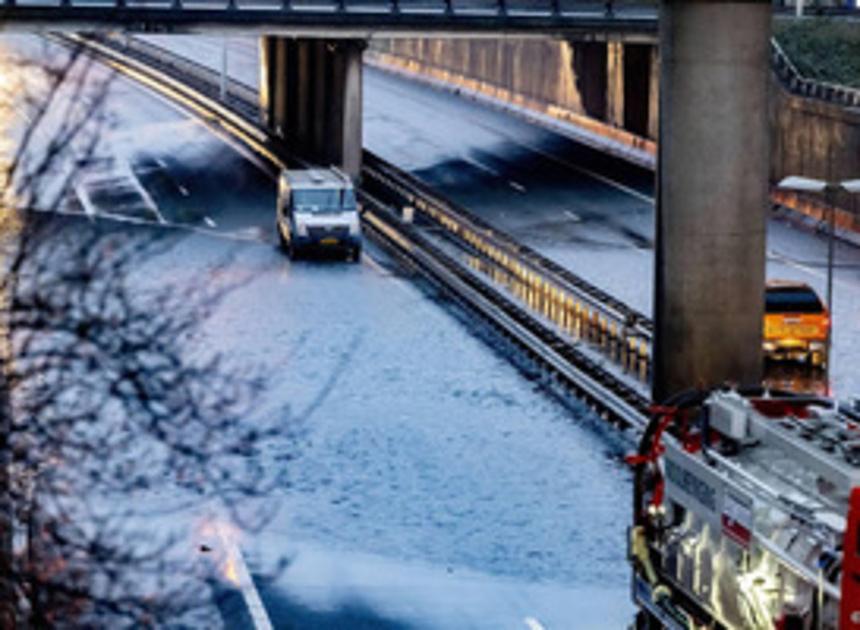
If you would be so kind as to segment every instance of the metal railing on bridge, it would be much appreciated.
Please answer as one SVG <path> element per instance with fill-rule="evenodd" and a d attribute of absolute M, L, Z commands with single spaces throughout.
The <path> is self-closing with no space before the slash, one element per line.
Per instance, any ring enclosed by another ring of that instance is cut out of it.
<path fill-rule="evenodd" d="M 366 37 L 373 33 L 506 32 L 530 32 L 546 34 L 575 31 L 629 32 L 655 34 L 657 27 L 656 3 L 645 0 L 617 0 L 609 3 L 586 0 L 1 0 L 0 17 L 6 28 L 89 31 L 103 29 L 148 32 L 171 31 L 192 32 L 210 29 L 230 29 L 256 33 L 315 34 L 336 30 L 335 35 L 354 30 L 350 35 Z"/>
<path fill-rule="evenodd" d="M 860 89 L 850 87 L 812 79 L 803 76 L 789 58 L 774 37 L 771 41 L 772 64 L 774 71 L 781 82 L 791 93 L 808 98 L 814 98 L 845 107 L 860 107 Z"/>

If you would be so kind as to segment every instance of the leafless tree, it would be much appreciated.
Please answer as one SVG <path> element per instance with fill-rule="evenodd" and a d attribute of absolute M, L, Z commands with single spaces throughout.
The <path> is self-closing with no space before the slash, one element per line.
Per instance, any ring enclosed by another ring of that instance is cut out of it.
<path fill-rule="evenodd" d="M 220 505 L 235 520 L 247 519 L 252 527 L 266 518 L 267 510 L 243 509 L 241 500 L 266 495 L 276 482 L 258 452 L 270 440 L 283 437 L 283 426 L 250 424 L 246 419 L 265 382 L 245 366 L 230 364 L 220 354 L 190 351 L 201 324 L 240 280 L 215 270 L 192 291 L 167 284 L 142 290 L 133 278 L 141 267 L 176 248 L 178 239 L 155 228 L 118 226 L 51 212 L 68 208 L 68 192 L 80 166 L 91 156 L 108 121 L 102 109 L 111 78 L 89 79 L 91 62 L 74 49 L 53 63 L 13 61 L 23 84 L 37 84 L 32 91 L 0 94 L 0 108 L 25 108 L 28 123 L 18 132 L 0 130 L 14 138 L 0 174 L 5 200 L 0 221 L 0 610 L 0 627 L 155 625 L 193 613 L 205 575 L 193 575 L 193 542 L 163 523 L 182 522 L 203 506 Z M 45 122 L 58 107 L 66 110 L 46 133 Z"/>

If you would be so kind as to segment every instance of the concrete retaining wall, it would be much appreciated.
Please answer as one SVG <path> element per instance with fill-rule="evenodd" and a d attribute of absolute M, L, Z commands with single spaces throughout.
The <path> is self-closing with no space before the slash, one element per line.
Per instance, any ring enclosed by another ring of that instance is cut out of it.
<path fill-rule="evenodd" d="M 553 110 L 562 115 L 583 115 L 650 140 L 656 139 L 656 114 L 649 111 L 649 105 L 656 102 L 656 68 L 654 48 L 647 44 L 626 44 L 620 41 L 598 42 L 506 38 L 477 40 L 459 39 L 405 39 L 372 41 L 371 51 L 420 65 L 421 72 L 444 73 L 453 81 L 481 86 L 481 91 L 491 91 L 520 104 L 527 104 L 541 111 Z M 655 90 L 654 98 L 649 94 L 628 110 L 624 104 L 630 88 Z"/>
<path fill-rule="evenodd" d="M 774 182 L 788 175 L 800 175 L 833 181 L 860 178 L 860 110 L 841 107 L 817 100 L 791 95 L 777 87 L 777 96 L 774 100 L 772 145 L 773 149 L 772 178 Z M 836 196 L 836 204 L 851 217 L 840 217 L 840 223 L 860 231 L 860 197 L 843 193 Z M 810 198 L 806 205 L 818 207 L 817 214 L 823 212 L 823 205 Z"/>
<path fill-rule="evenodd" d="M 549 103 L 581 113 L 585 113 L 582 100 L 572 68 L 573 64 L 571 48 L 563 42 L 550 40 L 482 39 L 399 39 L 372 42 L 372 49 L 423 62 L 429 66 L 450 71 L 462 76 L 488 83 L 525 99 Z"/>

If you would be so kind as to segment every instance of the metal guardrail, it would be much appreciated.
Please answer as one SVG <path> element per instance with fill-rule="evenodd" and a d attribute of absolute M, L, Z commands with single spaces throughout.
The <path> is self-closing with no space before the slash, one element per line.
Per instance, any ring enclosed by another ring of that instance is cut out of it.
<path fill-rule="evenodd" d="M 502 295 L 489 283 L 483 282 L 414 227 L 402 224 L 386 207 L 385 203 L 377 200 L 371 195 L 363 195 L 364 202 L 371 207 L 365 214 L 365 226 L 383 236 L 396 248 L 398 254 L 407 259 L 444 287 L 455 290 L 455 294 L 506 338 L 530 354 L 551 379 L 562 381 L 565 389 L 571 390 L 607 418 L 626 428 L 642 429 L 649 412 L 650 400 L 634 387 L 620 380 L 610 370 L 571 343 L 555 330 L 539 321 L 529 309 Z"/>
<path fill-rule="evenodd" d="M 625 370 L 644 382 L 650 380 L 653 324 L 649 318 L 500 230 L 487 224 L 464 208 L 444 199 L 412 176 L 386 163 L 378 157 L 365 151 L 362 186 L 372 193 L 376 192 L 398 207 L 409 206 L 472 252 L 471 263 L 475 268 L 505 287 L 523 303 L 553 323 L 572 339 L 588 343 Z"/>
<path fill-rule="evenodd" d="M 637 381 L 649 377 L 649 320 L 569 272 L 535 253 L 455 208 L 408 175 L 366 151 L 362 193 L 372 204 L 372 212 L 365 213 L 365 223 L 398 251 L 457 294 L 466 285 L 469 294 L 481 296 L 474 305 L 483 318 L 528 352 L 551 376 L 590 401 L 594 407 L 625 426 L 638 425 L 649 403 Z M 121 38 L 77 38 L 107 46 L 142 65 L 147 65 L 189 85 L 196 85 L 211 102 L 217 102 L 219 90 L 218 73 L 193 62 L 188 62 L 146 41 L 123 42 Z M 456 242 L 463 256 L 453 257 L 419 227 L 402 224 L 392 217 L 403 207 L 404 199 L 422 208 L 423 217 Z M 498 270 L 516 280 L 522 291 L 504 293 L 505 282 L 499 282 Z M 246 86 L 234 85 L 232 95 L 245 98 L 253 92 Z M 255 103 L 243 103 L 241 112 L 251 113 L 256 124 L 258 110 Z M 493 269 L 491 273 L 470 261 L 482 261 Z M 614 325 L 621 318 L 627 318 L 627 326 Z M 610 368 L 604 358 L 612 359 Z M 589 350 L 579 346 L 584 341 Z"/>
<path fill-rule="evenodd" d="M 814 98 L 845 107 L 855 107 L 860 108 L 860 89 L 815 80 L 804 77 L 788 57 L 775 38 L 771 38 L 771 52 L 773 69 L 780 81 L 787 90 L 793 94 L 809 98 Z"/>
<path fill-rule="evenodd" d="M 574 12 L 594 10 L 610 15 L 627 7 L 655 7 L 657 3 L 646 0 L 613 0 L 611 11 L 605 3 L 586 0 L 52 0 L 2 0 L 0 8 L 35 8 L 54 9 L 59 13 L 64 10 L 88 10 L 96 8 L 104 11 L 121 10 L 128 12 L 142 12 L 157 10 L 172 14 L 190 11 L 220 11 L 226 16 L 269 12 L 273 13 L 308 12 L 320 10 L 354 12 L 399 12 L 465 14 L 480 12 L 502 15 L 524 13 L 566 15 L 573 17 Z M 657 16 L 652 12 L 649 17 Z"/>

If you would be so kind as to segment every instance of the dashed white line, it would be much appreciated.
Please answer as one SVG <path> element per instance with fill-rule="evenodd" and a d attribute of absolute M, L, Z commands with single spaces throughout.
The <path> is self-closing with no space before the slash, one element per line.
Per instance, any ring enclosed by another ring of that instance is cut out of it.
<path fill-rule="evenodd" d="M 183 185 L 179 184 L 178 187 L 179 192 L 183 195 L 183 196 L 188 197 L 190 194 L 189 190 Z"/>
<path fill-rule="evenodd" d="M 494 168 L 472 158 L 466 157 L 464 161 L 478 169 L 495 177 L 501 177 L 500 172 Z"/>
<path fill-rule="evenodd" d="M 468 164 L 483 172 L 495 177 L 502 179 L 503 177 L 500 171 L 473 158 L 466 157 L 462 159 Z M 525 186 L 514 180 L 508 180 L 508 185 L 513 189 L 520 193 L 526 193 L 527 190 Z"/>
<path fill-rule="evenodd" d="M 564 210 L 564 214 L 574 222 L 578 223 L 582 221 L 582 217 L 577 214 L 569 210 Z"/>
<path fill-rule="evenodd" d="M 206 215 L 203 219 L 207 226 L 214 229 L 217 228 L 217 224 L 213 219 Z"/>

